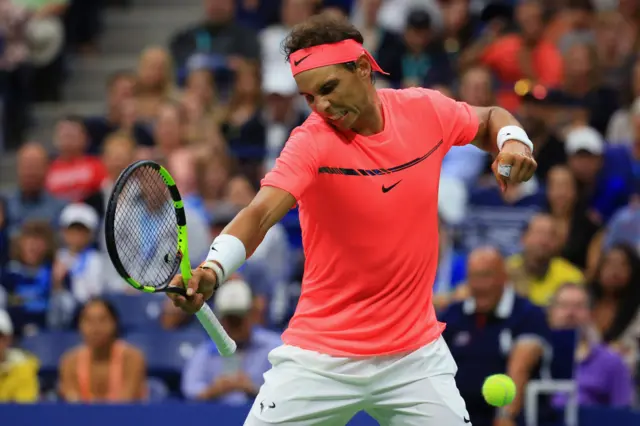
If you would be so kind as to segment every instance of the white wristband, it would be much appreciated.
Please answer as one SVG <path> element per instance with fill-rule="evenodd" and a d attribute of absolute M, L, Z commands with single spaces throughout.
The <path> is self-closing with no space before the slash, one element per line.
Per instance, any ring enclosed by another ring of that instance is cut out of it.
<path fill-rule="evenodd" d="M 228 234 L 223 234 L 215 238 L 211 246 L 209 253 L 203 266 L 213 270 L 218 277 L 219 284 L 221 284 L 241 266 L 246 261 L 246 249 L 243 243 L 235 236 Z M 219 271 L 208 262 L 217 262 L 221 267 L 223 271 Z"/>
<path fill-rule="evenodd" d="M 515 140 L 520 142 L 528 146 L 533 154 L 533 144 L 526 133 L 521 127 L 511 125 L 503 127 L 499 130 L 497 138 L 497 144 L 500 151 L 507 140 Z"/>

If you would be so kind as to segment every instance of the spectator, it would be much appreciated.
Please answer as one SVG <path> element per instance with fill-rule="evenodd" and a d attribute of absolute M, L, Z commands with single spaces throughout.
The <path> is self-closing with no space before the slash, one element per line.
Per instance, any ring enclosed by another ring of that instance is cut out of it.
<path fill-rule="evenodd" d="M 457 63 L 460 53 L 472 44 L 474 39 L 479 35 L 479 31 L 480 23 L 478 17 L 473 15 L 471 11 L 471 1 L 467 0 L 450 0 L 443 2 L 438 2 L 442 11 L 444 27 L 442 37 L 445 51 L 448 53 L 451 63 L 454 64 L 454 69 L 457 68 Z"/>
<path fill-rule="evenodd" d="M 4 107 L 0 116 L 0 138 L 5 140 L 10 148 L 18 147 L 23 140 L 29 117 L 31 72 L 28 62 L 29 51 L 25 31 L 26 23 L 29 17 L 28 11 L 11 0 L 0 0 L 0 38 L 5 46 L 0 52 L 0 94 L 3 99 Z"/>
<path fill-rule="evenodd" d="M 522 296 L 527 298 L 533 303 L 543 307 L 548 305 L 556 291 L 563 283 L 570 282 L 578 284 L 584 284 L 584 276 L 580 270 L 558 255 L 560 247 L 559 229 L 558 224 L 553 217 L 547 214 L 536 214 L 531 219 L 522 237 L 522 243 L 523 249 L 521 253 L 511 256 L 507 261 L 508 274 L 517 292 Z"/>
<path fill-rule="evenodd" d="M 443 334 L 458 367 L 456 381 L 474 426 L 513 425 L 520 416 L 524 401 L 524 391 L 529 380 L 539 377 L 541 368 L 548 359 L 547 349 L 550 335 L 543 310 L 518 295 L 508 283 L 504 260 L 497 250 L 492 248 L 480 248 L 473 251 L 468 258 L 468 279 L 469 297 L 462 302 L 453 303 L 438 319 L 448 324 Z M 484 380 L 487 376 L 498 373 L 507 374 L 515 381 L 517 389 L 515 400 L 499 411 L 485 402 L 480 391 Z M 543 405 L 540 410 L 539 425 L 550 419 L 551 411 L 545 410 Z"/>
<path fill-rule="evenodd" d="M 188 400 L 217 400 L 226 404 L 239 405 L 252 401 L 264 381 L 263 374 L 271 367 L 267 355 L 275 348 L 282 344 L 279 336 L 275 333 L 254 327 L 250 313 L 252 306 L 252 299 L 250 287 L 243 280 L 230 280 L 222 285 L 214 297 L 214 308 L 225 329 L 238 345 L 238 351 L 231 357 L 220 357 L 213 342 L 204 342 L 185 366 L 182 378 L 182 391 Z"/>
<path fill-rule="evenodd" d="M 42 145 L 35 143 L 28 143 L 18 151 L 17 160 L 18 188 L 7 195 L 7 217 L 9 225 L 9 234 L 14 235 L 23 223 L 30 220 L 44 220 L 56 225 L 59 214 L 65 203 L 48 192 L 45 187 L 45 179 L 49 165 L 47 153 Z"/>
<path fill-rule="evenodd" d="M 439 259 L 433 288 L 433 301 L 436 311 L 440 312 L 452 302 L 461 300 L 468 295 L 468 290 L 464 284 L 467 275 L 466 266 L 467 259 L 465 253 L 455 249 L 452 234 L 453 229 L 443 219 L 443 215 L 440 213 L 438 234 L 439 240 L 439 246 L 438 255 Z"/>
<path fill-rule="evenodd" d="M 179 104 L 171 102 L 165 102 L 160 105 L 157 112 L 157 121 L 153 127 L 154 145 L 149 148 L 140 148 L 138 152 L 141 158 L 151 159 L 161 163 L 165 163 L 171 154 L 186 145 L 185 134 L 186 118 L 185 111 Z"/>
<path fill-rule="evenodd" d="M 16 348 L 11 348 L 13 333 L 13 325 L 8 313 L 4 310 L 0 310 L 0 367 L 2 370 L 2 375 L 0 375 L 0 403 L 30 403 L 37 402 L 39 398 L 39 392 L 38 371 L 39 365 L 38 360 L 29 354 Z"/>
<path fill-rule="evenodd" d="M 390 75 L 382 77 L 387 80 L 394 87 L 411 87 L 415 86 L 428 87 L 438 84 L 450 84 L 453 72 L 449 62 L 449 58 L 435 34 L 429 13 L 421 9 L 411 10 L 407 18 L 406 27 L 401 37 L 388 37 L 383 40 L 379 50 L 379 65 Z"/>
<path fill-rule="evenodd" d="M 536 90 L 529 92 L 523 96 L 519 109 L 519 119 L 535 145 L 534 155 L 538 165 L 535 176 L 542 182 L 546 182 L 548 171 L 554 166 L 566 163 L 566 153 L 564 145 L 564 134 L 567 125 L 572 123 L 576 118 L 574 109 L 571 100 L 566 96 L 562 96 L 561 92 L 553 90 L 548 91 L 541 86 Z"/>
<path fill-rule="evenodd" d="M 522 81 L 532 86 L 537 83 L 549 87 L 556 87 L 562 82 L 563 74 L 563 67 L 561 55 L 557 48 L 550 42 L 543 38 L 543 33 L 545 22 L 544 12 L 542 4 L 539 0 L 525 0 L 517 3 L 515 7 L 515 20 L 520 29 L 520 33 L 502 35 L 503 26 L 492 26 L 485 36 L 479 40 L 466 51 L 462 55 L 460 59 L 461 66 L 465 68 L 479 62 L 487 66 L 495 72 L 502 86 L 497 96 L 498 104 L 513 112 L 518 108 L 519 100 L 513 89 L 515 83 Z"/>
<path fill-rule="evenodd" d="M 598 405 L 613 407 L 628 407 L 632 404 L 633 396 L 633 379 L 627 366 L 619 355 L 600 343 L 593 337 L 589 295 L 583 286 L 572 284 L 565 284 L 558 289 L 549 306 L 549 322 L 552 329 L 577 329 L 579 336 L 579 340 L 576 350 L 576 357 L 577 365 L 575 373 L 575 379 L 577 383 L 578 403 L 583 406 Z M 557 406 L 565 406 L 568 396 L 561 394 L 554 398 L 553 403 Z"/>
<path fill-rule="evenodd" d="M 359 0 L 354 3 L 356 3 L 356 16 L 352 16 L 352 21 L 361 33 L 364 39 L 363 46 L 375 57 L 379 57 L 378 53 L 383 39 L 387 36 L 387 32 L 379 23 L 380 10 L 384 0 Z"/>
<path fill-rule="evenodd" d="M 58 198 L 73 202 L 81 201 L 99 191 L 106 176 L 106 170 L 100 159 L 87 154 L 88 144 L 88 137 L 82 117 L 68 116 L 57 123 L 55 131 L 55 144 L 59 155 L 51 164 L 47 173 L 46 182 L 47 190 Z"/>
<path fill-rule="evenodd" d="M 580 268 L 585 268 L 588 248 L 590 243 L 598 231 L 599 227 L 589 216 L 583 199 L 578 198 L 578 183 L 568 167 L 559 165 L 552 168 L 549 172 L 547 179 L 546 197 L 547 201 L 547 211 L 556 221 L 562 248 L 560 254 L 567 260 Z"/>
<path fill-rule="evenodd" d="M 629 366 L 634 369 L 638 350 L 638 339 L 640 335 L 640 287 L 636 284 L 640 282 L 640 260 L 636 252 L 628 246 L 618 245 L 605 252 L 594 280 L 588 284 L 593 296 L 593 317 L 595 327 L 603 342 L 622 355 Z"/>
<path fill-rule="evenodd" d="M 625 107 L 618 110 L 614 113 L 609 122 L 606 133 L 606 140 L 611 144 L 628 144 L 635 139 L 636 134 L 635 129 L 634 122 L 640 114 L 640 58 L 637 58 L 632 65 L 628 85 L 623 92 L 626 103 Z"/>
<path fill-rule="evenodd" d="M 224 196 L 224 191 L 226 188 L 226 183 L 230 175 L 231 163 L 231 158 L 223 152 L 214 151 L 209 154 L 197 157 L 195 169 L 197 177 L 198 192 L 203 200 L 204 207 L 210 216 Z"/>
<path fill-rule="evenodd" d="M 85 125 L 90 141 L 89 153 L 97 155 L 102 151 L 105 139 L 111 134 L 119 131 L 124 132 L 130 132 L 138 145 L 148 147 L 153 145 L 153 139 L 149 129 L 139 121 L 135 110 L 134 93 L 136 79 L 135 74 L 128 72 L 116 72 L 107 79 L 107 111 L 105 116 L 90 117 L 85 119 Z"/>
<path fill-rule="evenodd" d="M 169 52 L 162 48 L 158 47 L 149 47 L 144 50 L 140 56 L 134 93 L 135 93 L 135 110 L 137 115 L 141 120 L 152 123 L 159 117 L 161 107 L 165 102 L 178 100 L 178 95 L 175 86 L 174 69 Z"/>
<path fill-rule="evenodd" d="M 263 103 L 259 73 L 259 69 L 253 65 L 245 64 L 239 68 L 231 97 L 225 117 L 222 124 L 222 130 L 232 152 L 238 160 L 239 171 L 250 177 L 251 181 L 257 183 L 262 176 L 262 163 L 265 153 L 265 144 L 266 132 L 262 109 Z"/>
<path fill-rule="evenodd" d="M 18 336 L 34 334 L 40 329 L 46 328 L 52 279 L 52 264 L 55 252 L 54 233 L 48 223 L 34 221 L 25 223 L 12 241 L 9 262 L 0 281 L 7 293 L 7 308 L 13 319 L 15 332 Z"/>
<path fill-rule="evenodd" d="M 602 74 L 603 82 L 613 88 L 622 89 L 622 84 L 625 80 L 625 75 L 624 66 L 629 60 L 632 53 L 634 39 L 628 30 L 630 28 L 625 24 L 625 19 L 618 11 L 612 10 L 608 10 L 599 13 L 596 19 L 596 26 L 595 30 L 598 55 L 598 60 Z"/>
<path fill-rule="evenodd" d="M 499 247 L 502 252 L 509 255 L 519 252 L 521 233 L 533 215 L 542 210 L 544 203 L 544 193 L 535 176 L 530 181 L 517 185 L 510 185 L 504 195 L 493 181 L 488 187 L 477 185 L 469 189 L 469 199 L 466 218 L 459 225 L 461 243 L 464 249 L 471 250 L 486 244 L 491 244 Z"/>
<path fill-rule="evenodd" d="M 205 22 L 179 32 L 172 37 L 170 43 L 170 49 L 179 73 L 184 73 L 189 61 L 198 60 L 207 64 L 209 69 L 225 77 L 231 70 L 236 68 L 241 58 L 247 60 L 258 61 L 260 56 L 260 49 L 256 33 L 234 21 L 234 0 L 205 0 Z"/>
<path fill-rule="evenodd" d="M 99 217 L 93 208 L 86 204 L 80 203 L 69 204 L 62 212 L 60 220 L 61 224 L 63 247 L 59 249 L 54 263 L 53 270 L 54 287 L 62 288 L 67 286 L 76 301 L 83 304 L 91 298 L 99 296 L 109 290 L 105 287 L 104 274 L 104 257 L 94 248 L 99 222 Z"/>
<path fill-rule="evenodd" d="M 568 160 L 568 165 L 578 182 L 579 188 L 579 196 L 587 200 L 590 216 L 594 223 L 601 224 L 606 223 L 613 213 L 628 202 L 631 194 L 633 182 L 631 162 L 627 151 L 613 147 L 606 150 L 604 141 L 598 132 L 592 128 L 584 126 L 575 128 L 567 134 L 565 144 Z"/>
<path fill-rule="evenodd" d="M 209 148 L 222 149 L 226 147 L 220 129 L 220 123 L 223 117 L 224 110 L 219 98 L 217 87 L 210 70 L 197 68 L 189 72 L 181 103 L 185 111 L 186 121 L 185 138 L 189 144 L 203 146 Z"/>
<path fill-rule="evenodd" d="M 565 74 L 562 89 L 567 94 L 581 101 L 587 110 L 589 125 L 603 135 L 606 131 L 608 122 L 618 107 L 618 93 L 613 89 L 602 84 L 598 64 L 597 52 L 595 45 L 592 41 L 583 41 L 577 40 L 568 45 L 563 53 Z"/>
<path fill-rule="evenodd" d="M 82 342 L 80 346 L 70 349 L 62 356 L 59 367 L 60 381 L 59 393 L 66 402 L 94 403 L 99 402 L 124 403 L 137 402 L 146 399 L 146 363 L 143 355 L 138 349 L 119 339 L 119 320 L 115 308 L 103 299 L 93 299 L 86 303 L 79 313 L 79 326 Z"/>
<path fill-rule="evenodd" d="M 603 239 L 601 249 L 607 251 L 616 245 L 624 244 L 634 248 L 640 254 L 640 188 L 636 187 L 631 201 L 628 206 L 623 207 L 615 213 L 608 225 Z"/>
<path fill-rule="evenodd" d="M 9 244 L 8 227 L 9 229 L 8 219 L 6 213 L 7 210 L 6 205 L 6 201 L 0 196 L 0 278 L 9 259 Z M 2 307 L 0 304 L 0 308 Z"/>

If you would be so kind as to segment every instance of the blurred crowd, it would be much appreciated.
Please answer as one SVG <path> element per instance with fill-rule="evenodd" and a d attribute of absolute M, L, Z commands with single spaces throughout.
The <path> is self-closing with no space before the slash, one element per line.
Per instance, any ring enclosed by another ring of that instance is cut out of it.
<path fill-rule="evenodd" d="M 635 402 L 640 338 L 640 4 L 634 0 L 204 0 L 201 21 L 174 34 L 167 46 L 150 46 L 140 53 L 138 65 L 115 73 L 104 83 L 106 112 L 103 116 L 62 116 L 52 130 L 54 153 L 38 141 L 24 141 L 30 100 L 55 95 L 64 79 L 34 83 L 34 71 L 44 68 L 29 60 L 29 23 L 56 16 L 60 21 L 78 15 L 98 23 L 102 5 L 80 7 L 65 0 L 0 0 L 0 93 L 4 102 L 4 133 L 8 145 L 17 147 L 17 184 L 0 199 L 0 368 L 15 368 L 14 382 L 0 376 L 0 400 L 36 400 L 38 359 L 18 349 L 20 342 L 50 331 L 79 330 L 80 342 L 61 357 L 55 393 L 65 401 L 144 400 L 151 394 L 145 352 L 121 337 L 121 317 L 130 314 L 118 309 L 113 297 L 137 297 L 116 274 L 106 254 L 102 221 L 114 180 L 127 165 L 138 159 L 152 159 L 165 165 L 174 177 L 185 200 L 193 265 L 201 263 L 213 238 L 255 194 L 262 176 L 272 167 L 291 130 L 303 122 L 310 111 L 298 92 L 280 47 L 289 29 L 317 12 L 350 18 L 364 35 L 366 47 L 390 75 L 376 78 L 378 87 L 426 86 L 476 106 L 502 105 L 517 116 L 534 143 L 538 170 L 534 178 L 501 194 L 490 173 L 490 156 L 472 146 L 453 147 L 445 158 L 441 172 L 439 269 L 434 288 L 434 304 L 448 326 L 445 336 L 460 367 L 458 382 L 468 404 L 481 412 L 477 358 L 486 357 L 484 373 L 505 372 L 517 361 L 525 366 L 524 382 L 541 374 L 546 345 L 517 351 L 518 343 L 533 335 L 542 343 L 557 329 L 578 329 L 575 372 L 580 404 L 630 406 Z M 279 334 L 294 311 L 304 267 L 296 210 L 273 228 L 247 264 L 215 295 L 212 305 L 241 346 L 237 358 L 219 359 L 211 343 L 201 343 L 189 357 L 174 392 L 188 399 L 245 403 L 255 394 L 269 365 L 265 354 L 279 343 Z M 167 334 L 193 328 L 192 320 L 163 300 L 154 321 Z M 100 25 L 67 25 L 73 32 L 73 55 L 91 54 Z M 497 327 L 494 338 L 481 332 L 488 326 Z M 554 395 L 553 404 L 563 405 L 563 395 Z M 482 339 L 496 351 L 483 351 Z"/>

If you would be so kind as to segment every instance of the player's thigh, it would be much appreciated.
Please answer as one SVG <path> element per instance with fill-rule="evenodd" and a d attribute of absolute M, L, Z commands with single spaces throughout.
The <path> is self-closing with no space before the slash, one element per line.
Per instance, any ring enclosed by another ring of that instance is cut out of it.
<path fill-rule="evenodd" d="M 456 385 L 453 374 L 441 374 L 422 379 L 399 387 L 395 387 L 379 394 L 376 403 L 367 412 L 379 422 L 381 426 L 471 426 L 471 421 L 465 403 Z"/>
<path fill-rule="evenodd" d="M 244 426 L 280 425 L 317 426 L 343 426 L 362 408 L 363 393 L 358 387 L 340 382 L 334 379 L 303 368 L 292 363 L 286 363 L 275 366 L 264 375 L 265 380 L 253 404 Z"/>

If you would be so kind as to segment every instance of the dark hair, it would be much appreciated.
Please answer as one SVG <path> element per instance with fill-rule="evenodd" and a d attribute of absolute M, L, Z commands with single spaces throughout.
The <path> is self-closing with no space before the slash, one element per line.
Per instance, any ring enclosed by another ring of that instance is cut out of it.
<path fill-rule="evenodd" d="M 115 324 L 115 337 L 119 337 L 121 333 L 121 325 L 120 316 L 117 310 L 112 302 L 105 298 L 97 297 L 93 297 L 83 304 L 76 312 L 75 318 L 73 322 L 76 328 L 80 327 L 79 326 L 81 317 L 89 305 L 94 304 L 99 304 L 103 305 L 106 309 L 109 315 L 113 320 Z"/>
<path fill-rule="evenodd" d="M 600 278 L 600 274 L 607 257 L 611 252 L 617 250 L 623 252 L 629 264 L 630 271 L 628 283 L 619 296 L 617 306 L 617 312 L 610 327 L 603 336 L 605 342 L 609 342 L 618 338 L 626 329 L 635 316 L 640 302 L 640 287 L 638 284 L 640 281 L 640 258 L 635 250 L 631 247 L 625 244 L 616 244 L 607 251 L 602 258 L 595 274 L 595 279 L 588 285 L 592 296 L 592 300 L 596 303 L 604 298 L 604 290 Z"/>
<path fill-rule="evenodd" d="M 295 26 L 283 42 L 283 49 L 287 63 L 290 61 L 290 55 L 299 50 L 324 44 L 331 44 L 351 39 L 361 44 L 364 42 L 363 36 L 357 28 L 347 19 L 338 18 L 324 14 L 318 14 Z M 343 64 L 346 68 L 352 72 L 356 70 L 356 64 L 354 60 Z"/>

